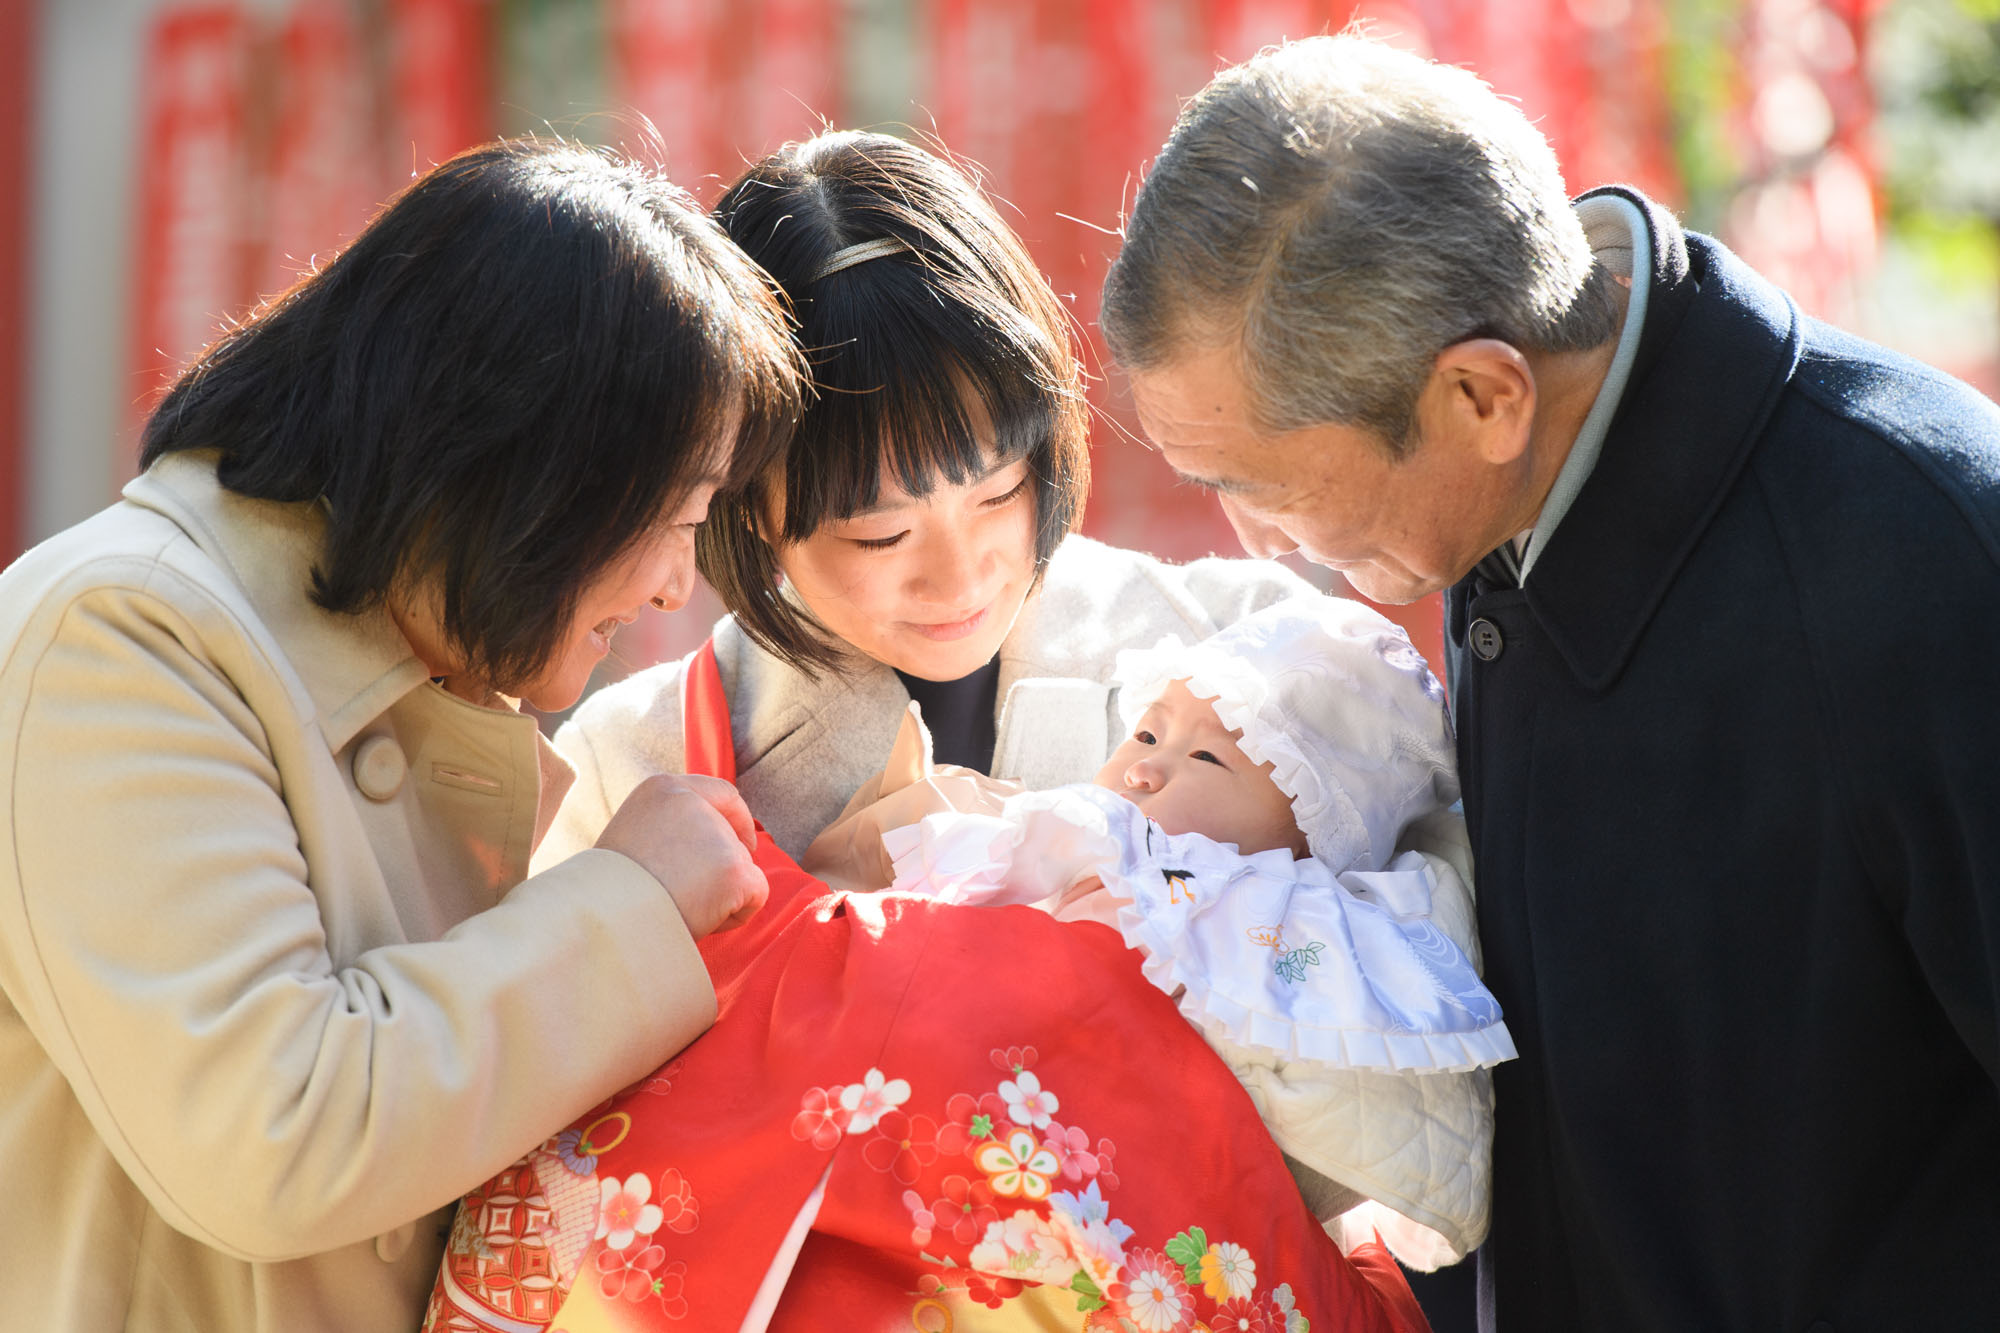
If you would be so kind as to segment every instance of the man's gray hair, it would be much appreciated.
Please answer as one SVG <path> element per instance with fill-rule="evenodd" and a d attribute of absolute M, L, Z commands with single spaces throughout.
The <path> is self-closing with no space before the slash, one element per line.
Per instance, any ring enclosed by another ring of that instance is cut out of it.
<path fill-rule="evenodd" d="M 1106 283 L 1100 319 L 1113 355 L 1129 369 L 1153 370 L 1190 351 L 1235 345 L 1241 356 L 1254 426 L 1273 433 L 1329 423 L 1367 427 L 1398 455 L 1414 446 L 1414 408 L 1439 351 L 1469 337 L 1496 337 L 1522 350 L 1559 351 L 1597 347 L 1618 331 L 1607 287 L 1568 199 L 1553 151 L 1521 112 L 1468 71 L 1430 62 L 1358 36 L 1288 42 L 1221 73 L 1186 106 L 1141 189 Z"/>

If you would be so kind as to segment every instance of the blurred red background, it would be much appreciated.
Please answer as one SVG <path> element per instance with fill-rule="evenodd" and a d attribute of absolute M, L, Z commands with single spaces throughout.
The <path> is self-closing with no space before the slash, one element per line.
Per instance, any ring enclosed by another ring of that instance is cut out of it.
<path fill-rule="evenodd" d="M 1154 0 L 145 0 L 123 8 L 138 56 L 131 110 L 129 269 L 115 296 L 124 349 L 104 377 L 120 408 L 111 438 L 65 445 L 108 455 L 109 487 L 90 475 L 70 489 L 104 500 L 132 472 L 136 429 L 154 393 L 215 331 L 339 246 L 402 181 L 493 134 L 554 131 L 656 158 L 705 204 L 752 157 L 826 125 L 871 125 L 943 145 L 980 175 L 1074 314 L 1092 372 L 1096 480 L 1085 531 L 1178 560 L 1238 548 L 1210 496 L 1181 486 L 1133 441 L 1129 405 L 1095 331 L 1096 298 L 1123 210 L 1183 99 L 1216 70 L 1269 42 L 1362 22 L 1382 38 L 1474 68 L 1536 119 L 1556 147 L 1572 190 L 1623 180 L 1694 213 L 1815 312 L 1851 324 L 1878 248 L 1881 211 L 1866 47 L 1879 0 Z M 0 443 L 0 558 L 74 514 L 26 511 L 27 474 L 56 453 L 32 447 L 22 380 L 28 319 L 10 318 L 0 344 L 0 388 L 10 408 Z M 0 302 L 27 311 L 23 198 L 34 190 L 25 104 L 0 137 L 0 180 L 27 182 L 0 207 Z M 619 636 L 612 672 L 644 665 L 697 644 L 717 607 L 706 597 L 677 617 L 647 617 Z M 33 82 L 35 8 L 9 5 L 0 33 L 0 90 Z M 1434 600 L 1391 611 L 1437 661 L 1438 609 Z"/>

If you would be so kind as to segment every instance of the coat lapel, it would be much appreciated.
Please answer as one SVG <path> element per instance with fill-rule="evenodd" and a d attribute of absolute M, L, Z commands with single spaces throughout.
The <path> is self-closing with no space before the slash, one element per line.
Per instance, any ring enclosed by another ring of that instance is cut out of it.
<path fill-rule="evenodd" d="M 1683 233 L 1670 216 L 1638 195 L 1630 195 L 1647 213 L 1655 250 L 1651 307 L 1637 362 L 1598 463 L 1524 586 L 1528 603 L 1573 674 L 1586 688 L 1602 692 L 1616 680 L 1687 558 L 1732 487 L 1798 361 L 1800 339 L 1799 316 L 1787 297 L 1711 238 Z M 1713 385 L 1712 391 L 1690 399 L 1689 384 Z"/>

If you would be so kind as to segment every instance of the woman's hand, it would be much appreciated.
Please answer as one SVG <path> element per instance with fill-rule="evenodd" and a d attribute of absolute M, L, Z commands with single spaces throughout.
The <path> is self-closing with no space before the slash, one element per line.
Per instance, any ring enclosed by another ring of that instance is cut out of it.
<path fill-rule="evenodd" d="M 639 784 L 614 813 L 594 845 L 629 856 L 658 879 L 675 903 L 694 938 L 742 924 L 764 905 L 769 883 L 751 858 L 756 839 L 753 820 L 734 785 L 715 778 L 695 775 L 656 775 Z"/>
<path fill-rule="evenodd" d="M 948 812 L 998 814 L 1006 799 L 1022 791 L 1021 783 L 992 778 L 963 767 L 933 766 L 929 775 L 885 795 L 862 789 L 873 800 L 851 802 L 848 810 L 817 837 L 800 858 L 801 867 L 816 877 L 853 890 L 871 891 L 888 887 L 894 877 L 893 865 L 880 839 L 884 831 L 919 822 L 927 815 Z"/>

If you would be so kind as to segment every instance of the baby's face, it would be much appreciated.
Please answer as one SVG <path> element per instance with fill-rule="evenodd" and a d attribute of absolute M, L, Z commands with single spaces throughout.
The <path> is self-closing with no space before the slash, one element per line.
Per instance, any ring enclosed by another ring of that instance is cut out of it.
<path fill-rule="evenodd" d="M 1253 764 L 1234 743 L 1240 734 L 1224 727 L 1210 703 L 1192 695 L 1181 680 L 1171 683 L 1139 719 L 1132 734 L 1115 751 L 1095 779 L 1096 784 L 1126 796 L 1167 833 L 1197 832 L 1217 841 L 1234 843 L 1244 855 L 1281 847 L 1304 857 L 1307 845 L 1294 820 L 1288 799 L 1271 778 L 1271 766 Z"/>

